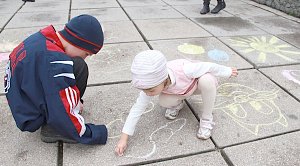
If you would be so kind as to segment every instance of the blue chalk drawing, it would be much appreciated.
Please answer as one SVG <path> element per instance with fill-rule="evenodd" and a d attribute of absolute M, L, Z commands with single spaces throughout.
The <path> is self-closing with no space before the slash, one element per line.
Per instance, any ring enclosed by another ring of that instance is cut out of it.
<path fill-rule="evenodd" d="M 215 49 L 213 50 L 208 51 L 208 54 L 209 58 L 215 61 L 221 62 L 222 60 L 222 62 L 230 60 L 229 59 L 229 55 L 224 51 L 219 50 Z"/>

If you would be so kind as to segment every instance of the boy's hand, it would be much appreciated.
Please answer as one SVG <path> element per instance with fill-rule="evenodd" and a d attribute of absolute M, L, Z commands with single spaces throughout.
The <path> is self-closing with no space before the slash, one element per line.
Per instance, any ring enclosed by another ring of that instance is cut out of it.
<path fill-rule="evenodd" d="M 231 77 L 236 77 L 238 74 L 237 68 L 233 67 L 232 68 L 231 67 L 232 71 Z"/>
<path fill-rule="evenodd" d="M 83 103 L 81 103 L 80 99 L 79 101 L 80 107 L 79 114 L 81 115 L 83 111 Z"/>
<path fill-rule="evenodd" d="M 126 151 L 128 139 L 128 135 L 124 133 L 122 133 L 121 137 L 116 147 L 115 148 L 115 153 L 119 156 L 123 156 L 124 154 L 125 149 Z"/>

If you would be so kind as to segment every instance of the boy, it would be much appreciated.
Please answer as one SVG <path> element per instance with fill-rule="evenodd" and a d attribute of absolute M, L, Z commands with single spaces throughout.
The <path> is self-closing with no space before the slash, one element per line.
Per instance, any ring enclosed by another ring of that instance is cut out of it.
<path fill-rule="evenodd" d="M 82 97 L 86 89 L 88 74 L 88 67 L 84 60 L 88 56 L 98 53 L 102 47 L 104 38 L 101 26 L 97 19 L 89 15 L 80 15 L 70 20 L 65 26 L 63 30 L 56 32 L 53 26 L 51 25 L 30 36 L 17 46 L 10 55 L 5 74 L 5 90 L 8 103 L 18 128 L 22 131 L 26 131 L 33 132 L 46 125 L 59 134 L 76 142 L 87 144 L 105 144 L 107 140 L 107 127 L 103 125 L 85 124 L 83 118 L 80 114 L 83 108 L 83 104 Z"/>

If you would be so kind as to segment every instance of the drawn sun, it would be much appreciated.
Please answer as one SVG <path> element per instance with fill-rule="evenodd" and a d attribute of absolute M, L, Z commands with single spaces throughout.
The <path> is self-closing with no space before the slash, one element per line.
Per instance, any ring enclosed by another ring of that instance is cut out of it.
<path fill-rule="evenodd" d="M 289 49 L 293 47 L 291 45 L 279 43 L 280 40 L 274 36 L 270 37 L 263 36 L 259 38 L 259 37 L 252 36 L 248 38 L 242 38 L 230 39 L 230 40 L 233 44 L 233 46 L 244 48 L 243 52 L 247 54 L 248 53 L 256 51 L 259 52 L 258 59 L 257 58 L 258 61 L 263 63 L 266 61 L 267 55 L 275 55 L 287 61 L 291 62 L 295 62 L 298 61 L 290 57 L 292 56 L 299 55 L 300 55 L 300 52 L 293 51 L 289 51 Z"/>

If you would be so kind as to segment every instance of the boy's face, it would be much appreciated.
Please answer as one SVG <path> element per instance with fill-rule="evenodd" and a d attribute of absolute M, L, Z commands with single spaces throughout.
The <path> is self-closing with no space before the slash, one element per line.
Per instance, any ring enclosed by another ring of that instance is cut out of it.
<path fill-rule="evenodd" d="M 84 59 L 88 56 L 94 55 L 86 51 L 80 49 L 70 44 L 68 44 L 68 45 L 64 47 L 65 51 L 66 54 L 71 57 L 80 57 Z"/>
<path fill-rule="evenodd" d="M 147 89 L 143 89 L 143 92 L 146 93 L 147 96 L 154 96 L 158 95 L 162 92 L 165 87 L 165 81 L 160 84 L 152 88 Z"/>

